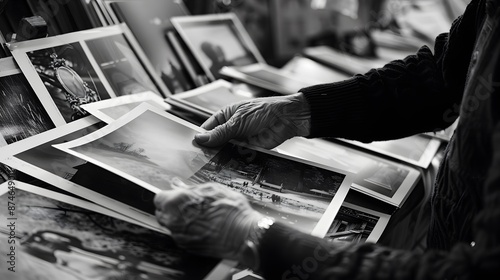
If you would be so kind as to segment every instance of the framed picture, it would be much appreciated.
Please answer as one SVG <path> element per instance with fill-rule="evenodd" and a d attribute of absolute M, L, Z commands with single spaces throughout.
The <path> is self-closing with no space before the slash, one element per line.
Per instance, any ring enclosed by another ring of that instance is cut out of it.
<path fill-rule="evenodd" d="M 0 97 L 0 130 L 1 134 L 0 141 L 0 148 L 18 141 L 56 127 L 31 86 L 24 75 L 16 64 L 12 57 L 0 59 Z"/>
<path fill-rule="evenodd" d="M 230 104 L 245 100 L 251 99 L 252 97 L 251 93 L 238 91 L 234 90 L 233 84 L 224 80 L 219 80 L 189 91 L 171 96 L 165 100 L 173 105 L 179 106 L 179 103 L 191 107 L 192 111 L 208 118 L 217 111 Z"/>
<path fill-rule="evenodd" d="M 82 105 L 82 108 L 92 115 L 105 122 L 110 123 L 124 115 L 144 102 L 148 103 L 161 109 L 166 111 L 172 108 L 171 106 L 165 102 L 164 98 L 160 97 L 156 94 L 150 91 L 148 92 L 140 93 L 117 97 L 118 98 L 109 99 Z"/>
<path fill-rule="evenodd" d="M 0 156 L 0 161 L 4 164 L 51 185 L 105 207 L 148 225 L 153 229 L 160 232 L 168 232 L 158 224 L 154 215 L 154 206 L 152 202 L 154 194 L 135 184 L 117 175 L 57 149 L 51 146 L 70 141 L 95 131 L 107 125 L 92 116 L 87 116 L 67 124 L 33 136 L 5 147 Z"/>
<path fill-rule="evenodd" d="M 213 81 L 220 78 L 227 77 L 238 80 L 284 95 L 295 93 L 302 88 L 308 86 L 319 83 L 320 81 L 284 72 L 277 68 L 266 63 L 264 59 L 239 20 L 233 13 L 217 14 L 175 17 L 171 20 L 176 29 L 204 70 L 209 78 Z"/>
<path fill-rule="evenodd" d="M 230 143 L 218 149 L 209 149 L 193 144 L 194 135 L 202 131 L 199 127 L 157 109 L 147 104 L 142 104 L 131 112 L 96 132 L 63 144 L 59 144 L 54 147 L 107 170 L 141 186 L 154 193 L 171 188 L 171 182 L 175 177 L 191 185 L 208 182 L 217 182 L 245 195 L 254 209 L 264 214 L 284 222 L 297 229 L 309 233 L 326 219 L 333 219 L 332 215 L 337 211 L 343 201 L 351 183 L 352 175 L 347 172 L 279 154 L 268 150 L 245 146 L 240 143 Z"/>
<path fill-rule="evenodd" d="M 225 13 L 221 14 L 197 15 L 179 17 L 174 17 L 170 20 L 191 51 L 194 57 L 198 60 L 208 77 L 213 81 L 220 78 L 219 71 L 223 66 L 241 66 L 266 62 L 239 20 L 233 13 Z"/>
<path fill-rule="evenodd" d="M 376 243 L 382 234 L 388 223 L 390 218 L 390 215 L 352 204 L 344 202 L 324 236 L 324 238 L 333 242 L 356 243 L 362 243 L 369 242 Z"/>
<path fill-rule="evenodd" d="M 322 139 L 309 139 L 296 137 L 288 140 L 274 149 L 278 152 L 301 158 L 351 172 L 356 174 L 351 187 L 355 190 L 364 194 L 374 197 L 391 205 L 399 207 L 403 204 L 421 177 L 419 170 L 408 165 L 402 164 L 366 153 L 358 149 L 351 148 L 345 145 Z"/>
<path fill-rule="evenodd" d="M 427 168 L 441 145 L 441 141 L 435 138 L 427 137 L 423 135 L 416 135 L 395 140 L 385 141 L 377 141 L 369 143 L 364 143 L 357 141 L 338 139 L 344 142 L 371 151 L 420 167 Z"/>
<path fill-rule="evenodd" d="M 27 280 L 50 280 L 93 279 L 104 277 L 111 279 L 120 279 L 134 277 L 138 279 L 177 279 L 181 280 L 202 279 L 220 279 L 230 271 L 225 268 L 225 274 L 221 274 L 221 260 L 196 256 L 179 248 L 170 236 L 152 230 L 139 225 L 134 221 L 108 209 L 90 202 L 58 193 L 17 181 L 11 181 L 0 186 L 0 205 L 6 210 L 11 203 L 16 203 L 15 220 L 15 237 L 9 246 L 3 246 L 0 251 L 7 255 L 14 247 L 16 256 L 23 269 L 16 268 L 16 275 Z M 4 210 L 0 215 L 5 220 L 13 219 Z M 7 234 L 1 234 L 2 238 L 7 242 Z M 212 275 L 215 270 L 219 271 L 218 275 Z"/>
<path fill-rule="evenodd" d="M 175 29 L 169 19 L 175 16 L 185 16 L 190 14 L 182 1 L 166 0 L 98 0 L 103 2 L 109 14 L 113 20 L 114 24 L 125 22 L 132 32 L 151 63 L 155 72 L 162 80 L 169 90 L 173 94 L 193 89 L 195 85 L 184 66 L 179 59 L 169 43 L 167 36 L 167 32 Z"/>
<path fill-rule="evenodd" d="M 67 123 L 87 115 L 81 105 L 122 95 L 151 90 L 161 96 L 166 96 L 170 94 L 168 90 L 163 83 L 153 72 L 151 66 L 125 24 L 113 26 L 98 28 L 51 37 L 9 44 L 9 47 L 16 61 L 32 87 L 36 89 L 37 94 L 41 102 L 56 126 Z"/>

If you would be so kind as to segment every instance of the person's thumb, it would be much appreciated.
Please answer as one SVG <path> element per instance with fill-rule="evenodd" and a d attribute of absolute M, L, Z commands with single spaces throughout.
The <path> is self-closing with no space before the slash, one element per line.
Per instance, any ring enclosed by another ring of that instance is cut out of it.
<path fill-rule="evenodd" d="M 216 127 L 212 130 L 204 133 L 196 134 L 194 138 L 197 144 L 208 147 L 216 147 L 221 146 L 226 143 L 230 140 L 234 138 L 236 135 L 237 128 L 233 125 L 232 126 L 230 121 Z"/>

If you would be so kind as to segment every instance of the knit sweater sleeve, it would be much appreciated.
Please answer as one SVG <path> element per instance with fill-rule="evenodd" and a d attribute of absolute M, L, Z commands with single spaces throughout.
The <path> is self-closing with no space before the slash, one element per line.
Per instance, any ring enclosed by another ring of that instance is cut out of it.
<path fill-rule="evenodd" d="M 477 3 L 472 3 L 463 15 L 454 21 L 449 33 L 439 35 L 436 39 L 434 53 L 425 45 L 414 54 L 403 59 L 390 62 L 381 68 L 371 70 L 364 74 L 358 74 L 347 80 L 334 83 L 316 85 L 301 89 L 311 108 L 311 133 L 309 137 L 337 137 L 367 142 L 400 138 L 419 133 L 441 130 L 452 124 L 457 118 L 471 56 L 476 36 L 476 15 Z"/>

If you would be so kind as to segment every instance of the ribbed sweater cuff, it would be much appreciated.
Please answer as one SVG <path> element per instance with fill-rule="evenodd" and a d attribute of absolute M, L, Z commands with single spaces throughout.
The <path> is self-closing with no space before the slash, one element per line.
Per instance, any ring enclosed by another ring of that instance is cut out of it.
<path fill-rule="evenodd" d="M 327 84 L 320 84 L 304 88 L 300 90 L 304 95 L 310 106 L 311 110 L 311 131 L 310 138 L 317 137 L 342 137 L 349 138 L 356 137 L 356 132 L 352 133 L 355 127 L 361 127 L 362 124 L 366 125 L 366 118 L 368 113 L 367 106 L 367 101 L 356 78 L 355 77 L 339 82 Z"/>
<path fill-rule="evenodd" d="M 266 231 L 261 240 L 259 248 L 260 264 L 260 271 L 266 279 L 295 279 L 291 276 L 295 274 L 296 268 L 302 266 L 304 259 L 314 258 L 315 254 L 319 254 L 318 253 L 318 238 L 312 236 L 298 231 L 293 230 L 284 224 L 276 223 Z M 319 253 L 326 254 L 326 250 Z"/>

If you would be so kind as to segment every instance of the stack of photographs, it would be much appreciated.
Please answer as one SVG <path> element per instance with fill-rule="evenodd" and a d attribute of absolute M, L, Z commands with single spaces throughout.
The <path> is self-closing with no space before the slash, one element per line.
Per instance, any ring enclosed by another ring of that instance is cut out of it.
<path fill-rule="evenodd" d="M 230 143 L 218 149 L 208 149 L 197 146 L 192 140 L 202 129 L 175 117 L 149 104 L 141 104 L 130 112 L 107 125 L 93 119 L 82 119 L 28 139 L 31 143 L 17 143 L 22 145 L 10 145 L 3 163 L 40 179 L 48 183 L 141 221 L 160 231 L 165 231 L 158 224 L 154 215 L 153 197 L 159 191 L 171 189 L 172 178 L 177 178 L 189 184 L 216 182 L 243 194 L 248 198 L 255 209 L 304 232 L 310 233 L 320 224 L 330 224 L 348 192 L 353 177 L 351 173 L 290 157 L 271 151 L 248 147 L 238 143 Z"/>

